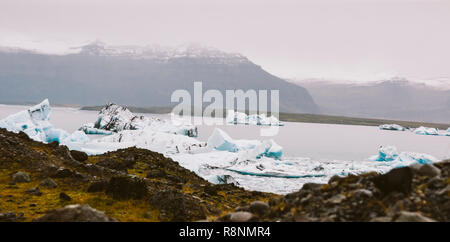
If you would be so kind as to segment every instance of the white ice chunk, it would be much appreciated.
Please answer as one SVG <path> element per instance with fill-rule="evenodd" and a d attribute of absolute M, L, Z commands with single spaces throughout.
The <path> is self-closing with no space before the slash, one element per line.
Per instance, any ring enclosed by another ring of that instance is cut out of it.
<path fill-rule="evenodd" d="M 404 165 L 408 165 L 416 163 L 425 164 L 430 164 L 437 161 L 437 159 L 431 155 L 419 153 L 411 152 L 404 152 L 398 153 L 397 149 L 393 146 L 389 146 L 383 147 L 383 146 L 379 148 L 379 155 L 371 157 L 371 160 L 385 162 L 389 162 L 396 163 L 400 166 Z"/>
<path fill-rule="evenodd" d="M 392 130 L 401 131 L 405 131 L 405 128 L 399 125 L 395 124 L 384 124 L 379 126 L 379 129 L 384 130 Z"/>
<path fill-rule="evenodd" d="M 236 152 L 239 150 L 233 139 L 227 134 L 222 130 L 218 128 L 215 128 L 213 132 L 208 139 L 207 143 L 209 147 L 216 150 L 225 151 Z"/>
<path fill-rule="evenodd" d="M 260 158 L 263 156 L 275 158 L 280 159 L 282 155 L 282 147 L 277 144 L 272 140 L 258 141 L 260 140 L 234 140 L 227 134 L 222 130 L 216 127 L 208 139 L 207 144 L 209 150 L 213 150 L 233 152 L 239 152 L 246 151 L 242 153 L 242 157 L 246 159 L 253 158 Z"/>
<path fill-rule="evenodd" d="M 421 127 L 415 129 L 414 132 L 415 134 L 426 135 L 439 135 L 439 133 L 437 129 L 435 128 L 430 128 L 421 126 Z"/>
<path fill-rule="evenodd" d="M 33 140 L 46 143 L 55 141 L 61 144 L 67 145 L 74 142 L 77 143 L 85 143 L 89 142 L 89 138 L 84 133 L 77 131 L 71 134 L 61 129 L 54 128 L 49 121 L 50 120 L 51 108 L 47 98 L 43 102 L 28 109 L 9 116 L 2 120 L 0 120 L 0 127 L 5 128 L 10 131 L 17 133 L 21 131 L 27 134 Z"/>
<path fill-rule="evenodd" d="M 86 124 L 79 129 L 88 134 L 102 134 L 100 130 L 104 130 L 112 132 L 119 132 L 125 130 L 141 130 L 150 128 L 156 131 L 164 132 L 168 133 L 185 135 L 191 137 L 197 137 L 198 134 L 197 127 L 189 124 L 180 123 L 173 120 L 164 120 L 157 118 L 150 118 L 143 116 L 139 116 L 135 115 L 128 109 L 115 104 L 109 103 L 100 111 L 97 120 L 93 126 L 90 124 Z M 105 132 L 103 134 L 111 134 Z"/>
<path fill-rule="evenodd" d="M 89 138 L 84 132 L 80 131 L 75 131 L 75 132 L 63 139 L 62 141 L 63 145 L 65 143 L 82 143 L 84 144 L 89 142 L 90 140 Z"/>
<path fill-rule="evenodd" d="M 52 127 L 49 121 L 51 110 L 49 102 L 46 98 L 43 102 L 28 109 L 9 116 L 4 119 L 0 120 L 0 127 L 5 128 L 9 131 L 17 133 L 21 131 L 25 133 L 32 139 L 37 141 L 46 142 L 47 139 L 47 135 L 45 131 L 49 132 Z"/>
<path fill-rule="evenodd" d="M 277 119 L 277 118 L 273 116 L 267 117 L 264 113 L 262 114 L 254 114 L 248 115 L 244 113 L 240 112 L 237 112 L 233 110 L 227 110 L 227 113 L 226 122 L 230 124 L 240 124 L 255 125 L 276 126 L 284 126 L 284 124 Z"/>

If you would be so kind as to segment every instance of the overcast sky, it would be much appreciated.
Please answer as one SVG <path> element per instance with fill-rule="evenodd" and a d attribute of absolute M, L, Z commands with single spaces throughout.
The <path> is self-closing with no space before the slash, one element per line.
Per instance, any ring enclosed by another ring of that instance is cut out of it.
<path fill-rule="evenodd" d="M 315 0 L 308 1 L 294 0 L 147 0 L 143 1 L 131 0 L 118 1 L 110 0 L 0 0 L 0 44 L 25 46 L 31 43 L 49 49 L 57 49 L 65 45 L 74 45 L 98 39 L 110 44 L 146 44 L 176 45 L 194 42 L 215 47 L 228 52 L 239 52 L 273 74 L 287 78 L 310 78 L 345 79 L 366 81 L 398 76 L 414 79 L 433 79 L 450 77 L 450 0 L 437 1 L 431 0 Z"/>

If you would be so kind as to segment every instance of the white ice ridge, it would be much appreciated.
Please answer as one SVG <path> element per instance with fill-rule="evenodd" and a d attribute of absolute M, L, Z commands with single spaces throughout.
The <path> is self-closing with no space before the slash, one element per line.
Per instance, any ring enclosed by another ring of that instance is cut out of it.
<path fill-rule="evenodd" d="M 405 128 L 397 124 L 384 124 L 379 126 L 379 129 L 384 130 L 390 130 L 403 131 L 407 130 Z"/>
<path fill-rule="evenodd" d="M 89 142 L 89 138 L 82 132 L 76 130 L 72 135 L 61 129 L 54 128 L 49 121 L 50 121 L 51 108 L 48 99 L 46 99 L 39 104 L 28 109 L 9 116 L 4 119 L 0 120 L 0 127 L 16 133 L 23 132 L 27 134 L 33 140 L 47 143 L 49 142 L 56 141 L 61 144 L 69 146 L 73 143 L 83 144 Z"/>
<path fill-rule="evenodd" d="M 135 115 L 128 109 L 112 103 L 109 103 L 99 112 L 97 120 L 95 124 L 89 123 L 84 125 L 79 129 L 88 134 L 110 134 L 113 132 L 119 132 L 125 130 L 137 130 L 150 129 L 168 133 L 186 135 L 186 136 L 195 137 L 198 135 L 197 131 L 197 127 L 187 124 L 155 118 L 150 118 L 143 116 L 139 116 Z"/>
<path fill-rule="evenodd" d="M 226 122 L 230 124 L 245 124 L 254 125 L 275 126 L 283 126 L 284 124 L 277 119 L 277 118 L 273 116 L 267 117 L 264 113 L 260 114 L 252 114 L 248 115 L 244 113 L 235 111 L 233 110 L 227 110 L 227 113 Z"/>

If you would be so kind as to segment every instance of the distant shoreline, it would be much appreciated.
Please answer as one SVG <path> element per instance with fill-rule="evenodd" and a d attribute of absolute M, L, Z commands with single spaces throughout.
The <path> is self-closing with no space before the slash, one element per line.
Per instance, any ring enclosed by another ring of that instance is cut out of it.
<path fill-rule="evenodd" d="M 280 113 L 280 121 L 289 122 L 314 123 L 329 124 L 354 125 L 369 126 L 378 126 L 384 124 L 396 124 L 410 128 L 416 128 L 421 126 L 437 128 L 441 130 L 445 130 L 449 128 L 450 124 L 426 122 L 410 121 L 386 119 L 368 118 L 363 118 L 331 115 L 313 114 Z M 141 107 L 125 106 L 131 111 L 135 113 L 167 114 L 172 111 L 172 107 Z M 90 111 L 100 111 L 103 106 L 86 106 L 74 104 L 52 104 L 52 106 L 57 107 L 77 108 L 81 110 Z M 35 105 L 35 102 L 11 103 L 6 103 L 2 102 L 0 105 L 7 105 L 28 106 Z"/>
<path fill-rule="evenodd" d="M 387 119 L 365 118 L 338 116 L 331 115 L 311 114 L 282 113 L 281 113 L 280 114 L 280 121 L 289 122 L 315 123 L 330 124 L 352 125 L 371 126 L 378 126 L 384 124 L 396 124 L 400 125 L 404 127 L 412 128 L 416 128 L 421 126 L 437 128 L 443 130 L 445 130 L 450 127 L 450 124 L 423 122 L 412 121 L 396 120 Z M 126 106 L 131 111 L 135 113 L 145 113 L 162 114 L 166 114 L 171 113 L 172 107 L 149 107 L 147 108 Z M 93 111 L 100 111 L 103 106 L 85 106 L 80 108 L 80 110 Z"/>

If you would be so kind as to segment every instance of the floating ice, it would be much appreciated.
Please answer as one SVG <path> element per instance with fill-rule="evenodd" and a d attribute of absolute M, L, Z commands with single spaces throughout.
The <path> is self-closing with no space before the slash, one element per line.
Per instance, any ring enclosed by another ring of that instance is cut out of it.
<path fill-rule="evenodd" d="M 281 126 L 285 125 L 276 118 L 277 117 L 272 116 L 268 117 L 267 118 L 265 114 L 254 114 L 248 115 L 244 113 L 240 112 L 236 112 L 233 110 L 228 110 L 227 113 L 226 122 L 230 124 L 246 124 L 255 125 L 276 126 Z"/>
<path fill-rule="evenodd" d="M 446 136 L 450 136 L 450 127 L 445 131 L 447 132 L 442 135 Z"/>
<path fill-rule="evenodd" d="M 90 124 L 85 124 L 79 129 L 82 130 L 87 134 L 102 134 L 100 130 L 104 130 L 116 133 L 125 130 L 142 130 L 147 128 L 151 128 L 157 131 L 169 133 L 185 135 L 191 137 L 197 137 L 198 134 L 197 127 L 187 124 L 173 122 L 156 118 L 150 118 L 143 116 L 139 116 L 135 115 L 128 109 L 112 103 L 109 103 L 99 112 L 97 120 L 94 125 Z M 111 134 L 107 132 L 103 132 L 104 134 Z"/>
<path fill-rule="evenodd" d="M 61 129 L 54 128 L 49 121 L 50 120 L 51 108 L 47 98 L 43 102 L 28 109 L 9 116 L 4 119 L 0 120 L 0 127 L 5 128 L 9 131 L 17 133 L 22 131 L 28 135 L 33 140 L 46 143 L 55 141 L 61 144 L 66 145 L 70 143 L 84 143 L 89 142 L 89 138 L 86 135 L 76 131 L 75 133 L 71 134 Z"/>
<path fill-rule="evenodd" d="M 205 148 L 207 144 L 191 137 L 169 133 L 156 131 L 150 128 L 146 128 L 141 130 L 126 130 L 92 141 L 94 144 L 108 146 L 111 144 L 117 144 L 112 146 L 114 151 L 117 147 L 124 148 L 136 146 L 136 147 L 146 149 L 165 154 L 184 153 L 192 153 Z"/>
<path fill-rule="evenodd" d="M 405 128 L 399 125 L 395 124 L 384 124 L 379 126 L 379 129 L 384 130 L 392 130 L 401 131 L 405 131 Z"/>
<path fill-rule="evenodd" d="M 414 132 L 415 134 L 426 135 L 439 135 L 439 133 L 437 129 L 435 128 L 430 128 L 421 126 L 421 127 L 415 129 Z"/>
<path fill-rule="evenodd" d="M 84 144 L 90 142 L 90 141 L 89 137 L 83 132 L 81 131 L 76 131 L 70 135 L 62 140 L 62 143 L 82 143 Z"/>
<path fill-rule="evenodd" d="M 398 156 L 398 152 L 395 146 L 387 146 L 385 147 L 381 146 L 378 151 L 379 153 L 375 160 L 376 161 L 391 161 L 395 160 Z"/>
<path fill-rule="evenodd" d="M 234 142 L 232 138 L 230 136 L 220 129 L 216 128 L 213 132 L 208 139 L 207 143 L 209 147 L 213 148 L 213 149 L 225 151 L 236 152 L 239 150 L 237 146 Z"/>
<path fill-rule="evenodd" d="M 49 118 L 51 110 L 49 102 L 46 98 L 43 102 L 28 109 L 9 116 L 4 119 L 0 120 L 0 127 L 5 128 L 9 131 L 17 133 L 21 131 L 27 134 L 31 139 L 44 142 L 48 138 L 44 130 L 48 130 L 52 128 L 51 124 L 49 122 Z"/>
<path fill-rule="evenodd" d="M 14 132 L 23 131 L 36 140 L 45 142 L 56 141 L 66 145 L 70 150 L 80 150 L 92 155 L 134 146 L 158 152 L 176 161 L 182 166 L 194 172 L 213 183 L 234 183 L 246 189 L 284 194 L 296 191 L 304 184 L 309 182 L 320 183 L 327 183 L 330 177 L 337 175 L 346 176 L 350 174 L 358 174 L 371 171 L 380 173 L 384 173 L 393 168 L 418 163 L 424 164 L 435 162 L 435 158 L 426 154 L 407 152 L 398 152 L 395 147 L 380 147 L 379 154 L 369 159 L 354 161 L 346 161 L 334 160 L 320 161 L 299 157 L 284 157 L 282 148 L 271 140 L 235 140 L 220 129 L 215 129 L 206 143 L 180 133 L 174 132 L 174 127 L 183 127 L 168 123 L 154 121 L 149 123 L 137 130 L 122 130 L 96 140 L 90 141 L 84 130 L 70 134 L 60 129 L 53 128 L 49 121 L 51 110 L 47 100 L 29 109 L 10 116 L 0 121 L 0 126 Z M 83 127 L 93 128 L 92 124 Z"/>
<path fill-rule="evenodd" d="M 94 128 L 107 130 L 111 131 L 116 132 L 124 130 L 136 130 L 141 129 L 146 126 L 148 120 L 143 116 L 137 116 L 135 115 L 125 107 L 122 107 L 112 103 L 109 103 L 99 112 L 97 120 L 94 125 Z"/>
<path fill-rule="evenodd" d="M 59 143 L 62 143 L 62 141 L 69 137 L 69 133 L 61 129 L 53 128 L 48 128 L 44 130 L 46 137 L 44 140 L 40 140 L 38 141 L 45 142 L 51 142 L 55 141 Z"/>
<path fill-rule="evenodd" d="M 261 141 L 255 140 L 234 140 L 227 134 L 222 130 L 216 127 L 208 139 L 207 144 L 211 151 L 212 150 L 224 151 L 235 152 L 246 151 L 245 155 L 249 155 L 252 157 L 259 158 L 263 156 L 279 159 L 282 157 L 282 147 L 277 144 L 272 140 Z"/>
<path fill-rule="evenodd" d="M 437 159 L 430 155 L 420 153 L 408 152 L 404 152 L 398 153 L 397 149 L 393 146 L 389 146 L 383 147 L 383 146 L 378 149 L 379 153 L 377 156 L 371 157 L 372 160 L 377 161 L 397 163 L 397 166 L 409 165 L 415 163 L 426 164 L 430 164 L 437 161 Z"/>
<path fill-rule="evenodd" d="M 114 133 L 111 131 L 106 130 L 102 129 L 94 128 L 94 124 L 93 123 L 89 123 L 84 125 L 78 129 L 86 134 L 95 135 L 110 135 Z"/>

